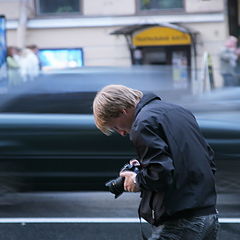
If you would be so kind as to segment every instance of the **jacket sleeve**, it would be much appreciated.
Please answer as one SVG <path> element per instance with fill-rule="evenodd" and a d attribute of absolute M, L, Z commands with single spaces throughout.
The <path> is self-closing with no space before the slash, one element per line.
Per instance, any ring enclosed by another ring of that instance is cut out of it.
<path fill-rule="evenodd" d="M 143 122 L 145 123 L 141 123 L 134 135 L 133 143 L 137 149 L 140 160 L 142 166 L 142 170 L 138 173 L 136 178 L 139 186 L 142 189 L 153 191 L 160 192 L 164 191 L 167 186 L 173 182 L 172 178 L 174 169 L 173 162 L 170 156 L 169 149 L 167 144 L 164 140 L 164 133 L 161 127 L 154 124 Z"/>

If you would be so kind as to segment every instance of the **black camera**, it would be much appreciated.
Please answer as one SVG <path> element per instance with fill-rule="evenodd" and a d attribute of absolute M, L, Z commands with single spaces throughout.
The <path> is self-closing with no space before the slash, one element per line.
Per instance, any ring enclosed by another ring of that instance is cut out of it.
<path fill-rule="evenodd" d="M 108 187 L 110 192 L 114 194 L 115 194 L 115 198 L 119 197 L 124 191 L 124 177 L 119 177 L 117 178 L 109 181 L 104 185 L 107 187 Z M 121 172 L 126 171 L 131 171 L 136 173 L 137 174 L 140 170 L 140 166 L 135 166 L 131 164 L 126 164 L 121 170 Z"/>

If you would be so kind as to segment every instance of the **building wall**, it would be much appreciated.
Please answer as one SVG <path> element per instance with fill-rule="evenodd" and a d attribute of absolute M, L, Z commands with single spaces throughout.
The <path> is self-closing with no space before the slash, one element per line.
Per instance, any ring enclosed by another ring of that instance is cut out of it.
<path fill-rule="evenodd" d="M 214 12 L 223 11 L 224 9 L 224 1 L 222 0 L 186 0 L 185 2 L 185 6 L 186 12 L 190 13 L 197 12 L 195 13 L 204 12 Z"/>
<path fill-rule="evenodd" d="M 136 9 L 135 8 L 135 0 L 120 0 L 122 1 L 116 0 L 85 0 L 83 4 L 83 14 L 89 16 L 93 15 L 98 16 L 125 15 L 131 15 L 135 14 Z"/>
<path fill-rule="evenodd" d="M 201 68 L 203 54 L 207 51 L 212 57 L 215 71 L 214 75 L 217 81 L 217 85 L 221 86 L 221 78 L 218 73 L 219 66 L 218 53 L 223 44 L 228 32 L 226 18 L 220 18 L 225 14 L 225 0 L 211 0 L 207 1 L 199 0 L 185 0 L 185 12 L 177 13 L 168 12 L 160 13 L 141 13 L 137 8 L 137 0 L 124 0 L 120 1 L 116 0 L 84 0 L 82 3 L 82 12 L 78 15 L 62 17 L 58 16 L 35 16 L 34 0 L 29 0 L 28 7 L 29 24 L 26 37 L 26 45 L 31 44 L 36 44 L 41 48 L 74 47 L 79 47 L 83 48 L 84 56 L 84 62 L 86 66 L 127 66 L 131 65 L 130 55 L 125 38 L 121 36 L 110 35 L 111 32 L 121 27 L 133 24 L 172 22 L 177 22 L 183 26 L 198 32 L 197 45 L 197 67 Z M 0 14 L 6 15 L 8 23 L 7 41 L 9 45 L 16 45 L 17 33 L 16 33 L 19 15 L 19 0 L 0 0 Z M 215 21 L 214 16 L 221 17 Z M 66 26 L 63 24 L 71 22 Z M 55 28 L 54 24 L 59 24 Z"/>
<path fill-rule="evenodd" d="M 0 15 L 5 15 L 5 17 L 9 20 L 18 20 L 20 15 L 20 1 L 22 0 L 0 0 Z M 27 0 L 28 16 L 31 18 L 35 17 L 35 7 L 34 0 Z"/>
<path fill-rule="evenodd" d="M 0 3 L 0 15 L 5 15 L 7 19 L 18 19 L 19 15 L 19 0 L 1 0 Z"/>
<path fill-rule="evenodd" d="M 126 42 L 123 36 L 117 37 L 109 34 L 116 28 L 102 27 L 100 28 L 84 28 L 80 29 L 76 28 L 60 29 L 32 29 L 28 31 L 27 40 L 27 44 L 37 43 L 40 48 L 62 48 L 66 47 L 73 48 L 78 47 L 83 48 L 84 56 L 84 64 L 87 66 L 123 66 L 130 65 L 130 54 L 127 47 Z"/>

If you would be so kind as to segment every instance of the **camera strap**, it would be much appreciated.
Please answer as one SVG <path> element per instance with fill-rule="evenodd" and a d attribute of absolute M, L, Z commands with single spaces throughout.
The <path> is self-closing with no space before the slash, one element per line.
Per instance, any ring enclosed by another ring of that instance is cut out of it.
<path fill-rule="evenodd" d="M 138 210 L 138 214 L 140 222 L 140 233 L 141 231 L 142 240 L 148 240 L 148 239 L 144 233 L 143 231 L 141 218 L 140 213 Z"/>

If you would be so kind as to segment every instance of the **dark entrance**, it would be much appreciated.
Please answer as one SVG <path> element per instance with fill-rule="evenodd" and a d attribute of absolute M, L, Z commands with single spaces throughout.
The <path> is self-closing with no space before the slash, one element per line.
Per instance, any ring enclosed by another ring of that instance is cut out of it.
<path fill-rule="evenodd" d="M 166 46 L 162 47 L 144 47 L 137 49 L 141 51 L 142 59 L 142 60 L 141 64 L 146 65 L 173 65 L 177 63 L 178 63 L 185 66 L 190 67 L 191 62 L 190 59 L 190 46 Z"/>
<path fill-rule="evenodd" d="M 237 37 L 240 36 L 239 12 L 239 7 L 240 1 L 238 0 L 228 0 L 227 5 L 228 16 L 229 28 L 229 35 L 232 35 Z"/>

